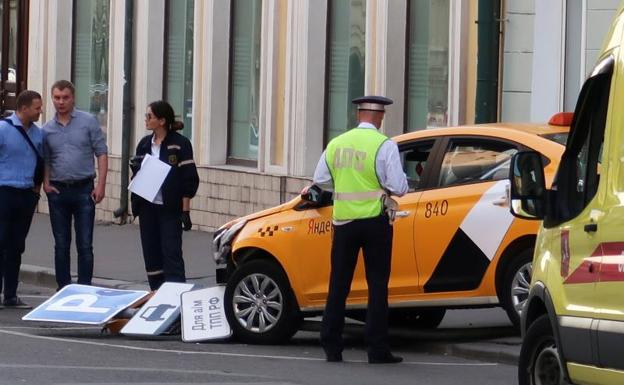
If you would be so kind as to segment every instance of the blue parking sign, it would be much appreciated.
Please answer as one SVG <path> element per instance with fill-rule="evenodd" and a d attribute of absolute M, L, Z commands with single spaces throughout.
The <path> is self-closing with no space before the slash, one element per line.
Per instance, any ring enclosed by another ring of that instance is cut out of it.
<path fill-rule="evenodd" d="M 39 306 L 24 316 L 21 320 L 73 323 L 99 325 L 108 321 L 120 312 L 146 296 L 149 292 L 145 291 L 111 289 L 86 285 L 72 284 L 65 287 Z"/>

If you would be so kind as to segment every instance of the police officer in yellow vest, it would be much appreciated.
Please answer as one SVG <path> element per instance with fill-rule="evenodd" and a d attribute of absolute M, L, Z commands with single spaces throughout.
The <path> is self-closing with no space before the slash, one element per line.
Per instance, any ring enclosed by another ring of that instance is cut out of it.
<path fill-rule="evenodd" d="M 393 229 L 383 203 L 389 195 L 403 196 L 408 190 L 406 177 L 401 164 L 397 144 L 378 131 L 385 113 L 385 106 L 394 103 L 391 99 L 378 96 L 366 96 L 352 100 L 358 107 L 358 126 L 335 138 L 330 142 L 319 160 L 314 176 L 314 185 L 333 184 L 334 194 L 333 220 L 334 228 L 331 256 L 331 271 L 328 297 L 322 323 L 321 342 L 329 362 L 342 362 L 344 316 L 346 299 L 349 293 L 359 250 L 363 251 L 369 295 L 366 320 L 366 335 L 369 363 L 397 363 L 402 361 L 401 357 L 394 356 L 390 351 L 387 340 L 388 308 L 388 283 L 390 275 Z"/>

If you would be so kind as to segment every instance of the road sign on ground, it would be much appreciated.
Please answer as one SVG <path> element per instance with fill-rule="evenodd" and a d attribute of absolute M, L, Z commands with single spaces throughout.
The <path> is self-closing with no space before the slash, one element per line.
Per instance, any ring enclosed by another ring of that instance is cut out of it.
<path fill-rule="evenodd" d="M 194 285 L 183 283 L 165 282 L 151 298 L 139 310 L 121 330 L 121 334 L 139 336 L 155 336 L 163 333 L 176 321 L 180 314 L 180 306 L 181 304 L 180 295 L 184 292 L 191 290 Z"/>
<path fill-rule="evenodd" d="M 147 291 L 109 289 L 100 287 L 75 284 L 71 284 L 63 288 L 53 296 L 24 316 L 22 320 L 72 323 L 100 325 L 108 321 L 118 313 L 147 295 Z"/>
<path fill-rule="evenodd" d="M 214 287 L 191 291 L 186 292 L 181 294 L 182 310 L 182 340 L 186 342 L 196 342 L 209 340 L 226 338 L 231 336 L 232 332 L 226 318 L 223 303 L 225 286 Z"/>

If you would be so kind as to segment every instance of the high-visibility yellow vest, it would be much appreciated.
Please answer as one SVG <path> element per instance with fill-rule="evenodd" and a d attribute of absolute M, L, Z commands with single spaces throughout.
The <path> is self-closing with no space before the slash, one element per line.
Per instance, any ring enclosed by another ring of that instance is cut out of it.
<path fill-rule="evenodd" d="M 325 159 L 333 180 L 334 188 L 334 195 L 333 220 L 348 220 L 369 218 L 379 216 L 382 212 L 382 198 L 384 191 L 380 184 L 376 171 L 376 157 L 381 146 L 388 138 L 376 130 L 368 128 L 354 128 L 333 139 L 327 146 Z"/>

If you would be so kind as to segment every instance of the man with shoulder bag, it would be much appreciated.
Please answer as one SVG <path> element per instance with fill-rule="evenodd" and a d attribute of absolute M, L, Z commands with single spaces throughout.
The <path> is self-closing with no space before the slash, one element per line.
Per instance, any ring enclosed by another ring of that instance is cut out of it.
<path fill-rule="evenodd" d="M 18 95 L 16 102 L 16 112 L 7 118 L 0 121 L 0 290 L 5 295 L 0 307 L 28 309 L 32 308 L 17 296 L 18 278 L 21 265 L 21 256 L 25 249 L 25 242 L 39 198 L 39 192 L 43 176 L 43 161 L 41 157 L 43 146 L 43 132 L 33 123 L 38 120 L 42 110 L 42 99 L 39 93 L 26 89 Z"/>

